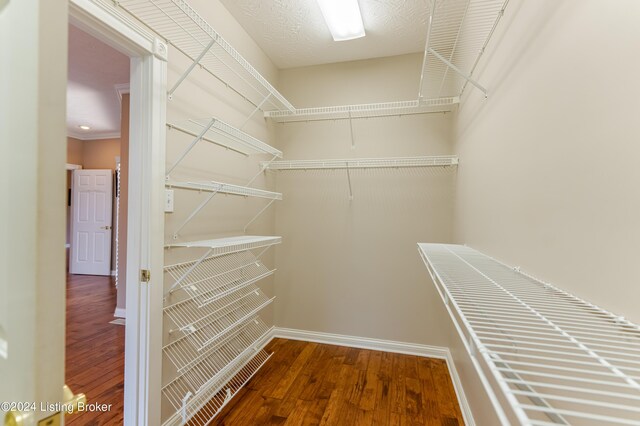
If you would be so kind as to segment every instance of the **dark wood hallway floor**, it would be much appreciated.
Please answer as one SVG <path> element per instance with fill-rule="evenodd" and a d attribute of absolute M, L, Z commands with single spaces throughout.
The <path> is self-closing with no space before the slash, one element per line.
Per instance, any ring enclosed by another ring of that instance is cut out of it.
<path fill-rule="evenodd" d="M 265 425 L 337 425 L 341 426 L 372 425 L 403 425 L 460 426 L 464 425 L 461 413 L 445 361 L 414 356 L 280 339 L 274 339 L 266 348 L 275 354 L 218 416 L 212 424 L 234 426 Z"/>
<path fill-rule="evenodd" d="M 110 324 L 113 319 L 116 302 L 116 290 L 111 277 L 67 275 L 66 359 L 66 383 L 74 393 L 86 393 L 88 403 L 112 404 L 111 410 L 103 413 L 87 412 L 66 416 L 66 424 L 81 426 L 108 425 L 121 425 L 123 420 L 124 352 L 125 326 Z"/>

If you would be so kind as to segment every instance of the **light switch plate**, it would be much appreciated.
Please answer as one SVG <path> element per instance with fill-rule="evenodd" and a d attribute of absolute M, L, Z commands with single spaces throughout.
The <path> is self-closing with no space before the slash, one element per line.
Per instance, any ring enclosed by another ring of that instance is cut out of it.
<path fill-rule="evenodd" d="M 164 209 L 165 213 L 170 213 L 174 212 L 174 190 L 170 189 L 165 189 L 165 207 Z"/>

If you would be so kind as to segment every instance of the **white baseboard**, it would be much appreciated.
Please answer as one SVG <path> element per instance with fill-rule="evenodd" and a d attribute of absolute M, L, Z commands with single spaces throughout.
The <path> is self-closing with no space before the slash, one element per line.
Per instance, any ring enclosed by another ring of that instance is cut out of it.
<path fill-rule="evenodd" d="M 359 348 L 373 350 L 442 359 L 446 361 L 466 426 L 475 426 L 474 419 L 452 356 L 449 349 L 445 347 L 434 346 L 368 338 L 327 333 L 277 327 L 272 330 L 269 341 L 275 338 L 280 338 Z"/>
<path fill-rule="evenodd" d="M 116 308 L 114 313 L 114 317 L 119 318 L 126 318 L 126 309 L 120 308 Z"/>

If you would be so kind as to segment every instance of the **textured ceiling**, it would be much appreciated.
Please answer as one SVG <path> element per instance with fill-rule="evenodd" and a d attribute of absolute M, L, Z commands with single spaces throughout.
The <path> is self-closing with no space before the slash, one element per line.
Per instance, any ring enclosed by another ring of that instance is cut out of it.
<path fill-rule="evenodd" d="M 115 86 L 129 83 L 130 75 L 129 58 L 121 53 L 88 34 L 75 27 L 69 25 L 69 52 L 67 98 L 67 135 L 83 139 L 94 139 L 119 137 L 120 131 L 120 102 Z M 89 125 L 92 129 L 87 131 L 79 129 L 79 125 Z"/>
<path fill-rule="evenodd" d="M 428 0 L 359 0 L 366 33 L 366 37 L 348 41 L 334 42 L 315 0 L 220 0 L 224 5 L 271 59 L 278 68 L 288 68 L 389 56 L 423 51 L 426 37 L 426 23 L 429 6 Z"/>

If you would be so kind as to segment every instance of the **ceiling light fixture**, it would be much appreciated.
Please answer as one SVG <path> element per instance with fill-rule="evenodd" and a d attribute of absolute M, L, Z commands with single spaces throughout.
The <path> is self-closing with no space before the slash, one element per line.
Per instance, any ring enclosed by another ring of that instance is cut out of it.
<path fill-rule="evenodd" d="M 355 39 L 365 36 L 365 32 L 360 9 L 358 4 L 358 0 L 317 0 L 327 25 L 333 37 L 334 41 L 342 41 Z"/>
<path fill-rule="evenodd" d="M 78 127 L 83 130 L 90 130 L 91 128 L 90 126 L 84 125 L 79 125 Z"/>

